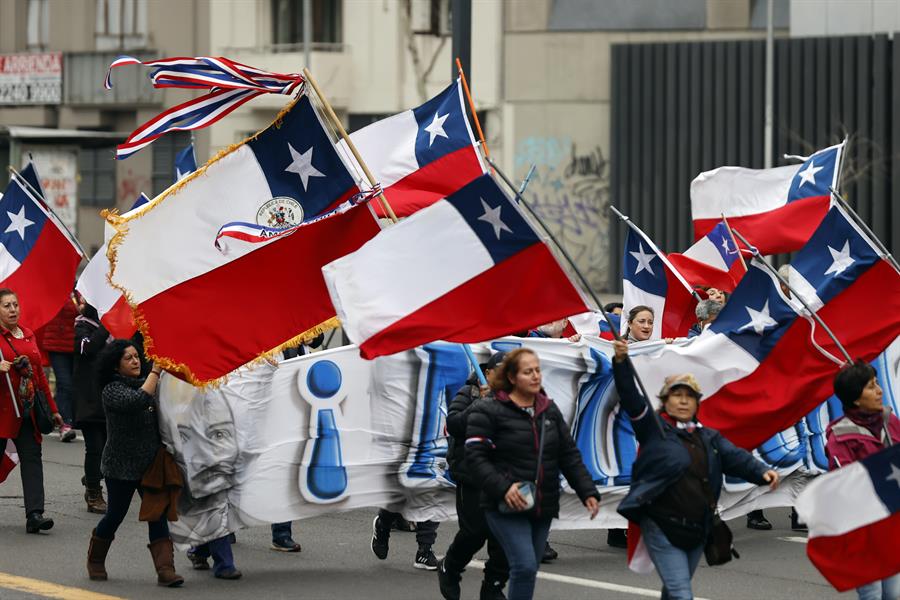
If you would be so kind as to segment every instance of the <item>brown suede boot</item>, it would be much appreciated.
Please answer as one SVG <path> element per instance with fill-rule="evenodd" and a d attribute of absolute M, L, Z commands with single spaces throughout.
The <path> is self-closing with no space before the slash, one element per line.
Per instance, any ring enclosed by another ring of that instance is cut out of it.
<path fill-rule="evenodd" d="M 108 577 L 105 567 L 105 560 L 110 546 L 114 538 L 109 540 L 100 538 L 96 536 L 96 530 L 93 530 L 89 545 L 87 557 L 87 569 L 90 580 L 106 581 Z"/>
<path fill-rule="evenodd" d="M 107 504 L 103 498 L 102 485 L 98 485 L 97 488 L 86 487 L 85 490 L 84 498 L 86 502 L 88 512 L 98 514 L 105 514 L 107 510 Z"/>
<path fill-rule="evenodd" d="M 172 542 L 170 538 L 160 538 L 152 542 L 148 545 L 158 576 L 158 585 L 168 587 L 174 587 L 182 585 L 184 581 L 183 577 L 177 574 L 174 567 L 174 551 Z"/>

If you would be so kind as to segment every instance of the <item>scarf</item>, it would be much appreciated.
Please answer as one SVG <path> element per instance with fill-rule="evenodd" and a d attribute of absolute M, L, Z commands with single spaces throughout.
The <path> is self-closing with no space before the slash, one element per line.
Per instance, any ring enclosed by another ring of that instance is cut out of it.
<path fill-rule="evenodd" d="M 695 419 L 691 421 L 687 422 L 678 421 L 663 410 L 660 410 L 660 415 L 663 420 L 676 428 L 685 430 L 689 433 L 691 433 L 695 430 L 703 427 L 701 423 Z"/>
<path fill-rule="evenodd" d="M 882 440 L 882 433 L 885 422 L 885 414 L 881 411 L 871 412 L 856 408 L 845 410 L 845 416 L 854 423 L 863 427 L 870 431 L 878 440 Z"/>

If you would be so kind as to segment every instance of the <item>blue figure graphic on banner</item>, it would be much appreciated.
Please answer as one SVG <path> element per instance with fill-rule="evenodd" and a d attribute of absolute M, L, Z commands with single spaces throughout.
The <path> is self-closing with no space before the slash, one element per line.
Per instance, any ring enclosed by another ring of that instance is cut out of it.
<path fill-rule="evenodd" d="M 338 397 L 342 384 L 342 376 L 339 367 L 331 360 L 323 360 L 314 363 L 307 372 L 305 378 L 301 376 L 300 394 L 310 404 L 309 437 L 301 464 L 300 479 L 300 492 L 307 501 L 321 504 L 337 502 L 343 498 L 346 493 L 348 481 L 347 472 L 342 459 L 340 432 L 340 404 L 343 399 Z"/>

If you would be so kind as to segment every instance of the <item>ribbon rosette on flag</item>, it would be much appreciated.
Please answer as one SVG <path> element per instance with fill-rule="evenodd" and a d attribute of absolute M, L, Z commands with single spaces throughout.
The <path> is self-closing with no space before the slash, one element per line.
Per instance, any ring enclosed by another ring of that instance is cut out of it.
<path fill-rule="evenodd" d="M 153 68 L 150 77 L 154 88 L 178 88 L 210 91 L 202 96 L 185 102 L 169 109 L 142 125 L 131 134 L 124 144 L 117 146 L 117 159 L 127 158 L 168 132 L 196 130 L 209 126 L 230 113 L 243 104 L 260 95 L 269 93 L 290 95 L 297 91 L 304 81 L 302 75 L 294 73 L 290 74 L 274 73 L 232 61 L 223 57 L 175 57 L 143 62 L 131 56 L 119 56 L 110 65 L 104 84 L 107 90 L 112 88 L 111 69 L 125 65 L 141 65 Z"/>
<path fill-rule="evenodd" d="M 179 373 L 193 383 L 202 384 L 224 376 L 245 363 L 309 339 L 338 324 L 320 267 L 358 248 L 380 230 L 367 205 L 356 205 L 310 224 L 289 235 L 232 245 L 225 255 L 214 244 L 225 223 L 243 223 L 271 229 L 287 229 L 336 208 L 359 192 L 355 180 L 338 154 L 308 96 L 303 95 L 279 115 L 271 126 L 243 143 L 226 150 L 134 214 L 107 218 L 117 231 L 110 242 L 111 282 L 126 295 L 145 339 L 148 354 L 167 369 Z"/>
<path fill-rule="evenodd" d="M 489 175 L 483 175 L 456 192 L 382 232 L 355 252 L 330 263 L 322 269 L 344 330 L 366 359 L 391 354 L 437 340 L 465 343 L 476 342 L 528 329 L 566 316 L 588 311 L 585 300 L 558 263 L 549 248 Z"/>

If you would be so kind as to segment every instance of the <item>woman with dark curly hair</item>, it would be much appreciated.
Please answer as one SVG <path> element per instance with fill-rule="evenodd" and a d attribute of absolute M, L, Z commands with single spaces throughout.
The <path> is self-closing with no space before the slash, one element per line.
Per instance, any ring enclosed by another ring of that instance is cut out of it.
<path fill-rule="evenodd" d="M 94 580 L 106 580 L 105 558 L 118 528 L 126 516 L 135 491 L 142 495 L 140 488 L 140 480 L 153 461 L 161 445 L 157 416 L 157 403 L 154 397 L 161 372 L 159 367 L 153 366 L 146 379 L 141 379 L 141 358 L 135 345 L 130 340 L 116 339 L 106 346 L 98 357 L 98 375 L 107 426 L 107 442 L 102 453 L 101 470 L 106 480 L 108 496 L 107 511 L 92 534 L 88 551 L 87 566 L 89 577 Z M 158 576 L 158 585 L 170 587 L 179 586 L 185 580 L 175 572 L 173 547 L 165 514 L 160 519 L 149 523 L 149 547 Z"/>

